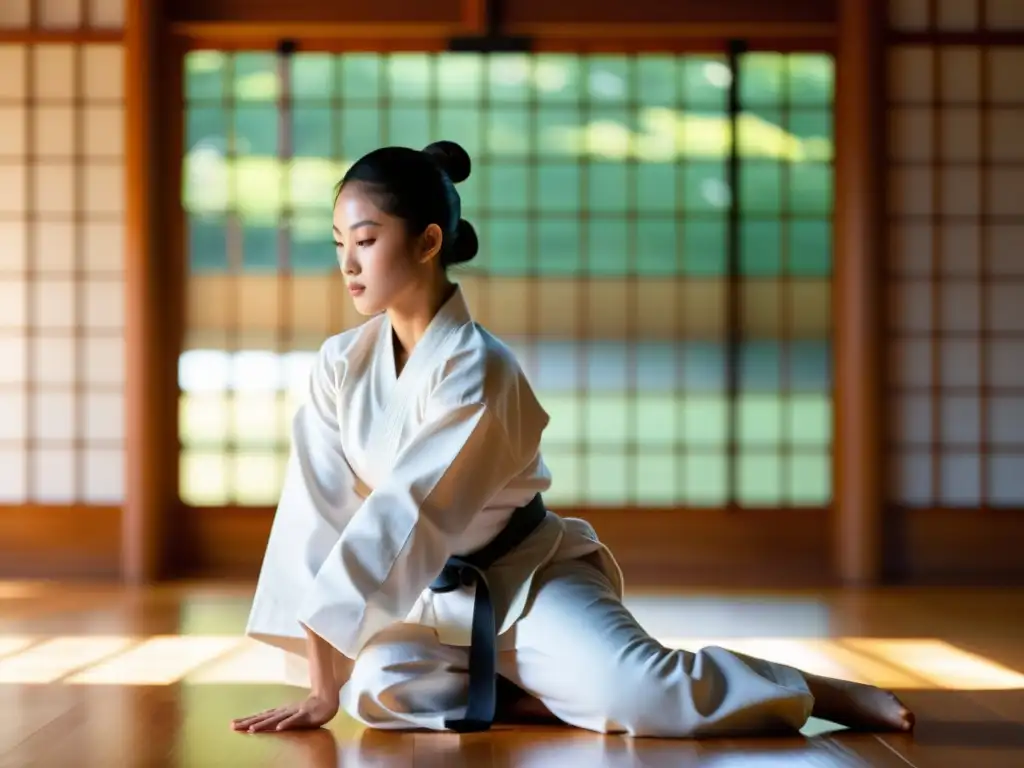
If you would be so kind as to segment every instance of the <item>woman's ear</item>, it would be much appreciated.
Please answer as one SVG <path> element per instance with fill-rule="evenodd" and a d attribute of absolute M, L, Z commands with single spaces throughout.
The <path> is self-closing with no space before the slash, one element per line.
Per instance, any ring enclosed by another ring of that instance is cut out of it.
<path fill-rule="evenodd" d="M 424 231 L 420 236 L 420 245 L 419 260 L 423 263 L 429 262 L 437 257 L 440 253 L 443 241 L 443 232 L 437 224 L 433 223 L 428 225 Z"/>

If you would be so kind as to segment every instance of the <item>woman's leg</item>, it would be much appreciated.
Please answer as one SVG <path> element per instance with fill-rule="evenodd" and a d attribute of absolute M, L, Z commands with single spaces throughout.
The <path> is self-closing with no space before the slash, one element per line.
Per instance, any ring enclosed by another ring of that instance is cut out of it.
<path fill-rule="evenodd" d="M 516 627 L 516 653 L 500 656 L 501 673 L 540 700 L 558 719 L 597 732 L 623 732 L 639 736 L 688 737 L 727 734 L 763 734 L 800 729 L 812 713 L 845 724 L 895 728 L 902 722 L 898 702 L 874 688 L 852 689 L 850 685 L 806 675 L 793 668 L 711 646 L 694 653 L 666 648 L 646 633 L 617 598 L 606 576 L 586 558 L 552 564 L 540 576 L 530 607 Z"/>
<path fill-rule="evenodd" d="M 353 717 L 366 725 L 381 729 L 408 729 L 421 728 L 442 730 L 446 719 L 463 717 L 468 698 L 468 648 L 442 645 L 433 630 L 427 627 L 409 624 L 397 624 L 376 635 L 358 656 L 341 694 L 341 706 Z M 498 678 L 498 707 L 496 722 L 514 723 L 558 722 L 540 701 L 504 678 Z"/>
<path fill-rule="evenodd" d="M 913 730 L 915 717 L 892 692 L 869 685 L 803 673 L 816 703 L 811 715 L 844 725 L 852 729 L 874 731 L 899 730 L 904 731 Z"/>
<path fill-rule="evenodd" d="M 351 674 L 341 692 L 341 706 L 349 715 L 368 726 L 381 729 L 414 729 L 445 730 L 445 719 L 461 717 L 464 713 L 468 694 L 468 649 L 440 644 L 434 629 L 420 625 L 397 623 L 375 635 L 360 653 L 354 663 Z"/>

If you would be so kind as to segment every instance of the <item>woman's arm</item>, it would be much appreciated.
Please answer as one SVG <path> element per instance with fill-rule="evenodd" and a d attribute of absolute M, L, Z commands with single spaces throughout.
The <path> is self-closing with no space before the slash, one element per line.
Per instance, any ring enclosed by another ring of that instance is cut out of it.
<path fill-rule="evenodd" d="M 307 396 L 293 418 L 292 445 L 285 479 L 245 633 L 280 647 L 286 645 L 293 650 L 295 642 L 304 642 L 310 677 L 310 696 L 301 704 L 274 709 L 232 721 L 236 730 L 269 730 L 288 727 L 315 727 L 330 720 L 337 712 L 339 690 L 351 673 L 351 662 L 301 623 L 295 609 L 301 595 L 309 591 L 321 566 L 361 501 L 355 491 L 356 479 L 346 459 L 336 412 L 337 386 L 334 365 L 341 352 L 332 338 L 322 346 L 310 373 Z"/>
<path fill-rule="evenodd" d="M 309 665 L 310 689 L 311 695 L 329 701 L 337 702 L 340 690 L 351 674 L 353 662 L 336 651 L 331 644 L 304 625 L 307 637 L 307 657 Z"/>
<path fill-rule="evenodd" d="M 305 626 L 307 658 L 309 666 L 310 692 L 304 701 L 272 709 L 247 717 L 233 720 L 233 729 L 253 733 L 261 731 L 318 728 L 331 720 L 337 715 L 340 704 L 340 689 L 351 674 L 353 662 L 340 654 L 325 640 Z"/>
<path fill-rule="evenodd" d="M 338 383 L 335 367 L 346 349 L 333 337 L 323 344 L 310 371 L 306 397 L 293 416 L 289 457 L 246 629 L 248 635 L 280 645 L 276 638 L 287 638 L 289 646 L 306 637 L 294 608 L 311 588 L 316 575 L 345 527 L 363 502 L 358 493 L 358 481 L 347 460 L 337 413 Z"/>
<path fill-rule="evenodd" d="M 421 594 L 438 575 L 476 515 L 494 498 L 521 469 L 522 452 L 511 444 L 503 419 L 484 402 L 464 400 L 462 382 L 447 379 L 434 394 L 427 421 L 399 447 L 388 477 L 364 500 L 320 569 L 299 610 L 299 620 L 326 639 L 347 657 L 355 658 L 367 641 L 380 630 L 406 617 Z"/>

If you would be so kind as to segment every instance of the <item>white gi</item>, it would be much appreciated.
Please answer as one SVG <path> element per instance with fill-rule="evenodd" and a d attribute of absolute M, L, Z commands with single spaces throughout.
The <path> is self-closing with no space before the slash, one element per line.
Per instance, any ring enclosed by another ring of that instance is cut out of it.
<path fill-rule="evenodd" d="M 392 329 L 385 314 L 325 341 L 311 373 L 309 396 L 294 417 L 292 451 L 246 631 L 249 636 L 304 657 L 305 624 L 356 664 L 341 693 L 342 706 L 352 717 L 372 727 L 445 729 L 445 719 L 460 717 L 466 706 L 468 657 L 474 586 L 438 595 L 427 588 L 452 555 L 474 553 L 503 529 L 513 510 L 550 486 L 551 478 L 538 450 L 548 419 L 510 350 L 474 322 L 459 288 L 435 317 L 396 377 Z M 523 544 L 487 571 L 499 633 L 499 673 L 541 700 L 562 721 L 594 731 L 645 736 L 694 736 L 801 728 L 814 703 L 802 675 L 794 669 L 711 646 L 695 654 L 666 648 L 646 633 L 621 603 L 622 577 L 613 558 L 587 522 L 550 513 Z"/>

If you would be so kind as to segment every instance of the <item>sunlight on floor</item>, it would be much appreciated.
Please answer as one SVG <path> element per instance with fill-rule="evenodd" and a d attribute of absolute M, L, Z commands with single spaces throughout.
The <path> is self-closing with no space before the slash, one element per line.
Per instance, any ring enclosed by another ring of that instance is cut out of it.
<path fill-rule="evenodd" d="M 955 648 L 944 642 L 932 639 L 869 640 L 861 638 L 851 638 L 845 641 L 851 648 L 883 660 L 895 666 L 901 663 L 908 666 L 905 660 L 912 660 L 913 671 L 939 688 L 956 689 L 980 689 L 991 690 L 1009 688 L 1024 688 L 1024 675 L 1018 674 L 994 663 L 982 656 Z"/>
<path fill-rule="evenodd" d="M 890 688 L 935 688 L 934 684 L 916 675 L 909 668 L 879 662 L 866 653 L 852 652 L 842 644 L 842 640 L 795 638 L 745 638 L 703 638 L 699 640 L 678 638 L 661 638 L 663 643 L 669 647 L 693 649 L 701 647 L 716 645 L 742 653 L 797 667 L 814 674 L 843 678 Z"/>
<path fill-rule="evenodd" d="M 114 636 L 86 636 L 44 638 L 21 651 L 0 659 L 0 683 L 51 682 L 62 678 L 78 669 L 87 668 L 107 658 L 126 651 L 132 643 L 131 638 Z"/>
<path fill-rule="evenodd" d="M 294 684 L 294 678 L 285 674 L 285 654 L 246 638 L 231 636 L 176 636 L 136 637 L 124 636 L 36 637 L 0 635 L 0 684 L 36 684 L 165 685 L 181 682 L 187 684 Z M 713 645 L 801 668 L 809 672 L 900 689 L 990 690 L 1024 688 L 1024 674 L 943 641 L 930 638 L 838 638 L 832 639 L 772 638 L 694 639 L 667 637 L 661 639 L 667 646 L 693 649 Z"/>

